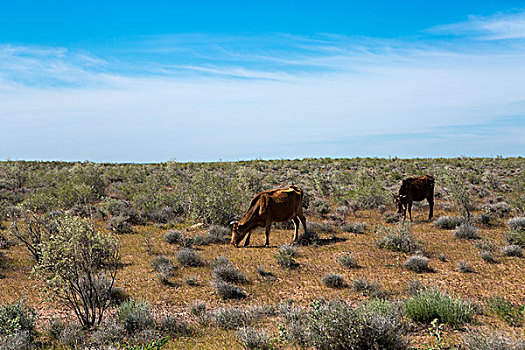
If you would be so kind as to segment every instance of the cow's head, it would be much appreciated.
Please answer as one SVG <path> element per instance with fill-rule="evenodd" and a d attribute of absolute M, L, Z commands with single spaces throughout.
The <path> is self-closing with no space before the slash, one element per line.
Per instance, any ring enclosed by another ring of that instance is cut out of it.
<path fill-rule="evenodd" d="M 406 200 L 407 196 L 405 195 L 401 195 L 392 193 L 393 202 L 396 204 L 398 214 L 402 214 L 404 211 L 404 205 L 406 204 Z"/>
<path fill-rule="evenodd" d="M 239 226 L 239 222 L 237 221 L 233 221 L 229 223 L 232 229 L 232 233 L 231 244 L 236 246 L 240 245 L 239 244 L 245 236 L 247 232 L 241 232 L 243 231 Z"/>

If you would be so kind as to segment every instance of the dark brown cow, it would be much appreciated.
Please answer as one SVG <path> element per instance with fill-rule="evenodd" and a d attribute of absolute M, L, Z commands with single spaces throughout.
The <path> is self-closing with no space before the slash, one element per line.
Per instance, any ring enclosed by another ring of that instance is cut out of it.
<path fill-rule="evenodd" d="M 299 222 L 301 222 L 306 233 L 306 220 L 302 208 L 303 193 L 301 189 L 293 185 L 287 188 L 280 188 L 260 193 L 253 198 L 250 204 L 248 211 L 240 221 L 231 223 L 233 230 L 232 235 L 231 244 L 237 246 L 247 234 L 247 237 L 244 246 L 248 246 L 250 242 L 251 230 L 257 227 L 265 227 L 266 231 L 266 237 L 265 246 L 269 246 L 269 238 L 272 222 L 283 222 L 291 219 L 295 225 L 295 229 L 293 241 L 296 242 L 298 238 Z"/>
<path fill-rule="evenodd" d="M 406 210 L 408 209 L 410 220 L 412 220 L 411 213 L 412 205 L 413 201 L 420 201 L 427 199 L 429 206 L 429 220 L 433 217 L 434 191 L 435 178 L 428 174 L 418 177 L 413 177 L 404 179 L 397 195 L 395 194 L 392 195 L 398 209 L 398 214 L 403 214 L 404 219 L 406 219 Z"/>

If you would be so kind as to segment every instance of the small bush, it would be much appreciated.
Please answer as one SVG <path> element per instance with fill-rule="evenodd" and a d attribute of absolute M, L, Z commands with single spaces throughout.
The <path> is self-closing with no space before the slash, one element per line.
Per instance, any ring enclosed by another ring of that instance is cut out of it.
<path fill-rule="evenodd" d="M 459 226 L 463 223 L 463 219 L 459 217 L 455 216 L 442 216 L 444 217 L 440 217 L 434 221 L 434 224 L 437 228 L 442 229 L 454 229 L 458 226 Z"/>
<path fill-rule="evenodd" d="M 133 231 L 129 217 L 125 216 L 118 216 L 116 217 L 111 217 L 108 223 L 107 228 L 112 231 L 118 234 L 127 234 L 132 232 Z"/>
<path fill-rule="evenodd" d="M 474 311 L 469 303 L 463 301 L 455 296 L 444 293 L 437 287 L 431 287 L 420 291 L 412 297 L 405 300 L 403 307 L 407 317 L 416 322 L 429 323 L 437 318 L 441 323 L 445 323 L 451 326 L 460 326 L 471 321 Z"/>
<path fill-rule="evenodd" d="M 506 256 L 517 257 L 521 257 L 523 256 L 523 252 L 521 247 L 518 245 L 507 245 L 502 248 L 502 254 Z"/>
<path fill-rule="evenodd" d="M 35 325 L 37 317 L 35 311 L 31 308 L 25 305 L 26 304 L 22 301 L 11 303 L 0 306 L 0 337 L 13 336 L 20 333 L 17 337 L 24 338 L 26 334 L 29 337 L 28 340 L 32 340 L 35 333 Z"/>
<path fill-rule="evenodd" d="M 318 234 L 315 231 L 309 230 L 308 231 L 299 236 L 298 240 L 296 244 L 302 246 L 314 245 L 318 243 L 320 238 Z"/>
<path fill-rule="evenodd" d="M 359 350 L 372 349 L 406 349 L 408 344 L 400 317 L 392 309 L 384 308 L 379 308 L 365 304 L 358 308 L 354 308 L 343 302 L 330 302 L 316 306 L 307 315 L 303 332 L 306 336 L 307 344 L 314 348 L 323 350 L 334 349 L 355 349 Z"/>
<path fill-rule="evenodd" d="M 126 335 L 126 331 L 121 323 L 118 322 L 118 319 L 114 318 L 110 318 L 103 322 L 102 325 L 96 331 L 92 333 L 91 339 L 97 344 L 101 345 L 108 344 L 113 344 L 117 342 L 122 340 Z"/>
<path fill-rule="evenodd" d="M 470 273 L 474 272 L 468 265 L 466 262 L 462 261 L 459 261 L 457 265 L 457 269 L 459 272 L 466 273 Z"/>
<path fill-rule="evenodd" d="M 278 264 L 281 268 L 285 268 L 290 269 L 297 268 L 299 265 L 292 256 L 288 255 L 282 251 L 280 250 L 275 257 Z"/>
<path fill-rule="evenodd" d="M 508 203 L 504 202 L 499 202 L 497 203 L 489 204 L 484 207 L 488 212 L 497 216 L 501 218 L 509 215 L 511 211 L 511 207 Z"/>
<path fill-rule="evenodd" d="M 164 256 L 158 256 L 153 259 L 151 263 L 154 269 L 158 274 L 160 280 L 165 284 L 169 283 L 169 278 L 175 276 L 175 267 L 170 259 Z"/>
<path fill-rule="evenodd" d="M 227 266 L 231 266 L 233 265 L 231 261 L 225 256 L 224 255 L 220 255 L 219 257 L 213 259 L 212 264 L 211 262 L 212 267 Z"/>
<path fill-rule="evenodd" d="M 487 250 L 481 250 L 479 254 L 480 258 L 489 263 L 495 263 L 497 262 L 492 252 Z"/>
<path fill-rule="evenodd" d="M 511 230 L 519 231 L 520 230 L 525 229 L 525 217 L 516 217 L 509 219 L 507 222 L 507 224 Z"/>
<path fill-rule="evenodd" d="M 474 243 L 474 246 L 480 250 L 481 251 L 495 252 L 496 251 L 498 247 L 496 245 L 484 238 L 480 241 L 478 241 Z"/>
<path fill-rule="evenodd" d="M 185 267 L 197 267 L 204 266 L 205 264 L 201 257 L 195 252 L 195 250 L 188 248 L 182 248 L 176 255 L 176 259 L 179 263 L 181 265 Z"/>
<path fill-rule="evenodd" d="M 478 230 L 475 226 L 472 225 L 467 223 L 463 223 L 454 230 L 454 235 L 456 238 L 463 239 L 479 239 Z"/>
<path fill-rule="evenodd" d="M 195 303 L 190 306 L 190 313 L 195 316 L 201 316 L 207 313 L 207 308 L 205 302 L 201 301 L 196 301 Z"/>
<path fill-rule="evenodd" d="M 250 327 L 242 327 L 237 331 L 236 336 L 238 341 L 245 349 L 268 350 L 273 349 L 271 339 L 264 331 L 258 331 L 257 329 Z"/>
<path fill-rule="evenodd" d="M 274 277 L 274 274 L 270 271 L 267 270 L 264 266 L 260 265 L 256 267 L 256 269 L 259 275 L 263 277 L 268 278 Z"/>
<path fill-rule="evenodd" d="M 123 324 L 124 328 L 129 335 L 134 335 L 134 334 L 152 327 L 155 323 L 154 317 L 147 301 L 131 299 L 121 304 L 117 312 L 117 316 L 120 322 Z"/>
<path fill-rule="evenodd" d="M 240 271 L 236 269 L 231 265 L 222 264 L 213 268 L 213 275 L 215 279 L 221 280 L 225 282 L 238 283 L 247 283 L 248 281 L 245 275 Z"/>
<path fill-rule="evenodd" d="M 279 249 L 279 253 L 292 257 L 297 257 L 300 255 L 298 250 L 292 246 L 287 244 L 283 244 Z"/>
<path fill-rule="evenodd" d="M 64 322 L 56 320 L 52 320 L 50 324 L 49 330 L 53 337 L 62 344 L 67 346 L 73 349 L 84 348 L 87 342 L 87 335 L 86 333 L 79 324 L 69 323 Z"/>
<path fill-rule="evenodd" d="M 463 339 L 462 346 L 467 350 L 521 350 L 525 349 L 525 340 L 516 340 L 506 337 L 502 335 L 493 334 L 477 333 L 471 333 Z"/>
<path fill-rule="evenodd" d="M 408 270 L 419 273 L 431 271 L 430 267 L 429 266 L 429 259 L 426 257 L 419 255 L 414 255 L 404 262 L 403 266 Z"/>
<path fill-rule="evenodd" d="M 242 299 L 246 297 L 247 296 L 245 292 L 240 288 L 231 284 L 230 283 L 219 280 L 220 281 L 215 281 L 215 287 L 219 296 L 223 299 Z"/>
<path fill-rule="evenodd" d="M 223 243 L 228 242 L 231 236 L 231 230 L 228 228 L 223 226 L 215 225 L 211 225 L 208 229 L 206 237 L 207 242 L 210 243 Z"/>
<path fill-rule="evenodd" d="M 5 350 L 27 350 L 34 349 L 34 344 L 32 335 L 27 331 L 20 331 L 13 334 L 6 336 L 0 336 L 0 349 Z"/>
<path fill-rule="evenodd" d="M 525 305 L 521 305 L 521 306 L 513 304 L 502 296 L 496 296 L 487 300 L 487 306 L 491 309 L 503 320 L 510 325 L 519 327 L 523 322 L 525 318 Z"/>
<path fill-rule="evenodd" d="M 504 235 L 505 239 L 509 244 L 518 245 L 523 248 L 525 248 L 525 228 L 520 224 L 514 223 L 509 225 L 510 228 L 511 226 L 511 230 Z M 522 219 L 521 217 L 519 218 L 514 218 L 517 219 Z"/>
<path fill-rule="evenodd" d="M 365 232 L 367 225 L 367 223 L 365 222 L 357 222 L 353 224 L 343 224 L 341 228 L 343 231 L 351 233 L 362 234 Z"/>
<path fill-rule="evenodd" d="M 322 283 L 326 286 L 332 288 L 340 288 L 344 287 L 344 280 L 343 275 L 330 273 L 330 274 L 325 275 L 322 279 Z"/>
<path fill-rule="evenodd" d="M 438 256 L 438 259 L 443 262 L 446 262 L 447 260 L 446 255 L 444 253 L 440 253 Z"/>
<path fill-rule="evenodd" d="M 164 240 L 169 243 L 172 244 L 176 244 L 180 243 L 183 238 L 183 235 L 181 231 L 177 230 L 169 230 L 164 236 Z"/>
<path fill-rule="evenodd" d="M 407 253 L 411 253 L 421 249 L 421 245 L 419 243 L 410 233 L 410 224 L 404 223 L 400 223 L 397 228 L 391 228 L 385 227 L 381 230 L 387 233 L 377 243 L 378 247 L 380 248 Z"/>
<path fill-rule="evenodd" d="M 344 254 L 337 256 L 336 260 L 344 267 L 349 268 L 357 268 L 358 266 L 357 260 L 353 257 L 351 253 L 344 253 Z"/>
<path fill-rule="evenodd" d="M 188 323 L 184 320 L 177 317 L 168 315 L 161 318 L 158 323 L 158 328 L 160 332 L 164 335 L 174 336 L 185 335 L 191 335 L 191 329 Z"/>
<path fill-rule="evenodd" d="M 229 308 L 220 308 L 214 311 L 212 315 L 212 319 L 217 326 L 224 329 L 237 329 L 244 326 L 247 326 L 255 322 L 257 318 L 256 315 L 249 311 L 248 309 L 236 307 Z"/>
<path fill-rule="evenodd" d="M 387 293 L 381 289 L 380 283 L 374 281 L 370 281 L 364 278 L 359 278 L 354 280 L 352 284 L 354 290 L 361 293 L 366 296 L 370 296 L 378 298 L 385 298 L 387 295 Z"/>

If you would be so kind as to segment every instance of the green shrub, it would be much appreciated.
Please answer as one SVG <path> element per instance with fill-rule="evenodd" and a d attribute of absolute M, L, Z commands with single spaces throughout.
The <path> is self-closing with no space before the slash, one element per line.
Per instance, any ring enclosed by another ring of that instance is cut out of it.
<path fill-rule="evenodd" d="M 236 336 L 238 341 L 245 349 L 262 350 L 270 350 L 273 348 L 271 338 L 263 331 L 259 331 L 252 327 L 242 327 L 236 332 Z"/>
<path fill-rule="evenodd" d="M 438 287 L 431 287 L 420 291 L 416 294 L 405 301 L 403 306 L 406 316 L 414 321 L 428 324 L 435 319 L 438 319 L 440 323 L 445 323 L 451 326 L 460 326 L 471 321 L 474 311 L 470 305 L 454 295 L 449 295 L 443 292 Z"/>
<path fill-rule="evenodd" d="M 383 227 L 379 232 L 386 233 L 377 243 L 377 246 L 380 248 L 407 253 L 411 253 L 421 249 L 421 245 L 410 232 L 411 228 L 411 224 L 404 222 L 400 222 L 396 228 Z"/>
<path fill-rule="evenodd" d="M 127 334 L 132 335 L 141 331 L 151 328 L 155 326 L 155 320 L 147 301 L 131 299 L 130 300 L 123 302 L 119 307 L 117 314 L 118 319 L 123 326 L 127 333 Z"/>
<path fill-rule="evenodd" d="M 467 350 L 521 350 L 525 349 L 525 341 L 521 339 L 516 340 L 502 335 L 494 334 L 489 334 L 473 332 L 466 336 L 463 340 L 462 347 Z"/>
<path fill-rule="evenodd" d="M 201 257 L 195 252 L 195 250 L 187 248 L 182 248 L 176 255 L 176 259 L 182 266 L 187 267 L 197 267 L 204 266 L 205 264 Z"/>
<path fill-rule="evenodd" d="M 51 235 L 41 243 L 41 258 L 35 269 L 36 276 L 43 280 L 48 290 L 66 306 L 72 310 L 84 328 L 90 328 L 101 323 L 105 310 L 110 306 L 112 289 L 119 264 L 119 249 L 118 242 L 111 236 L 97 231 L 89 221 L 76 217 L 62 216 L 56 220 L 58 229 L 57 234 Z"/>
<path fill-rule="evenodd" d="M 364 305 L 359 308 L 354 308 L 343 302 L 328 302 L 314 307 L 307 315 L 305 330 L 308 345 L 320 350 L 337 349 L 355 349 L 359 350 L 372 349 L 406 349 L 408 344 L 400 317 L 394 312 L 386 308 L 380 309 Z"/>
<path fill-rule="evenodd" d="M 332 288 L 340 288 L 344 287 L 344 280 L 343 275 L 330 273 L 331 274 L 326 274 L 322 279 L 322 283 L 326 286 Z"/>
<path fill-rule="evenodd" d="M 502 254 L 506 256 L 522 257 L 523 255 L 523 251 L 521 247 L 517 245 L 507 245 L 502 248 Z"/>
<path fill-rule="evenodd" d="M 442 216 L 444 217 L 440 217 L 434 221 L 434 225 L 438 228 L 443 229 L 455 229 L 455 228 L 463 223 L 464 219 L 461 218 L 456 216 Z"/>
<path fill-rule="evenodd" d="M 336 259 L 343 267 L 350 268 L 357 268 L 358 266 L 357 260 L 353 257 L 351 253 L 346 253 L 339 255 Z"/>
<path fill-rule="evenodd" d="M 221 280 L 218 280 L 214 282 L 214 284 L 218 295 L 223 299 L 242 299 L 246 297 L 247 296 L 245 292 L 240 288 L 229 283 Z"/>
<path fill-rule="evenodd" d="M 502 296 L 496 296 L 487 300 L 487 306 L 497 315 L 503 320 L 510 325 L 518 327 L 522 325 L 525 318 L 525 305 L 515 305 L 513 304 Z"/>
<path fill-rule="evenodd" d="M 478 230 L 476 227 L 468 223 L 462 223 L 461 225 L 457 227 L 454 231 L 454 235 L 456 238 L 463 239 L 479 239 Z"/>
<path fill-rule="evenodd" d="M 432 270 L 429 266 L 429 259 L 426 257 L 419 255 L 413 255 L 407 260 L 403 263 L 403 266 L 408 270 L 419 273 L 424 272 L 432 271 Z"/>
<path fill-rule="evenodd" d="M 31 338 L 35 333 L 35 325 L 37 317 L 34 310 L 26 305 L 24 301 L 20 301 L 0 306 L 0 337 L 13 335 L 20 332 L 28 332 Z"/>

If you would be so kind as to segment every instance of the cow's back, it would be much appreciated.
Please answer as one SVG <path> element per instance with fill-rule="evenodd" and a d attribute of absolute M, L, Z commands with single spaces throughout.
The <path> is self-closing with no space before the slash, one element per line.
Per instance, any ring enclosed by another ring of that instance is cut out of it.
<path fill-rule="evenodd" d="M 414 201 L 420 201 L 424 199 L 433 194 L 434 184 L 435 180 L 432 176 L 427 174 L 419 177 L 414 177 L 403 180 L 399 193 L 401 195 L 406 195 L 409 200 Z"/>
<path fill-rule="evenodd" d="M 296 216 L 300 212 L 302 212 L 302 191 L 298 188 L 294 186 L 287 188 L 282 188 L 270 191 L 268 194 L 269 198 L 268 207 L 268 211 L 273 221 L 286 221 L 291 219 Z"/>

